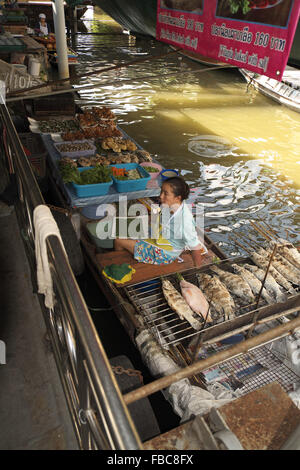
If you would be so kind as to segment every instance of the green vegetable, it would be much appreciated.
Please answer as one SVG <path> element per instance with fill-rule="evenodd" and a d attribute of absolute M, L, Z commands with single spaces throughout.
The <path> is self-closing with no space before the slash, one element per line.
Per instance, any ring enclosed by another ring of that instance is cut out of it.
<path fill-rule="evenodd" d="M 159 169 L 154 167 L 149 166 L 145 166 L 147 167 L 144 167 L 147 172 L 152 173 L 156 173 L 160 171 Z"/>
<path fill-rule="evenodd" d="M 62 177 L 64 183 L 74 183 L 78 185 L 84 185 L 111 182 L 111 169 L 106 165 L 98 165 L 90 169 L 85 170 L 80 172 L 78 168 L 74 168 L 71 164 L 62 163 L 60 162 L 59 166 Z"/>
<path fill-rule="evenodd" d="M 251 10 L 250 6 L 249 5 L 249 0 L 229 0 L 230 8 L 231 13 L 234 14 L 236 13 L 241 9 L 244 15 Z"/>

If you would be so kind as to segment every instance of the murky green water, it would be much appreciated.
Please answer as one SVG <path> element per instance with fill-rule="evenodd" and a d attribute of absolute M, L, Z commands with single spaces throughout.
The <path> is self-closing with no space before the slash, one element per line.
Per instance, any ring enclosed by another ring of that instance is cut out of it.
<path fill-rule="evenodd" d="M 94 86 L 80 93 L 80 105 L 108 105 L 116 113 L 120 126 L 141 145 L 155 156 L 165 167 L 178 169 L 192 187 L 192 201 L 204 203 L 205 209 L 205 227 L 210 231 L 210 235 L 230 255 L 237 253 L 237 247 L 230 238 L 233 233 L 253 234 L 258 240 L 262 240 L 261 236 L 251 228 L 250 220 L 264 219 L 278 234 L 294 242 L 300 242 L 300 213 L 299 209 L 300 189 L 300 115 L 276 103 L 247 87 L 243 78 L 236 70 L 205 70 L 205 66 L 174 54 L 121 69 L 87 77 L 80 80 L 80 84 L 89 84 Z M 81 74 L 115 64 L 124 64 L 142 58 L 152 58 L 171 51 L 167 45 L 148 39 L 136 39 L 129 35 L 115 34 L 119 29 L 104 16 L 100 16 L 101 22 L 86 23 L 91 30 L 107 33 L 102 35 L 76 35 L 74 46 L 80 57 L 80 65 L 76 66 L 77 73 Z"/>

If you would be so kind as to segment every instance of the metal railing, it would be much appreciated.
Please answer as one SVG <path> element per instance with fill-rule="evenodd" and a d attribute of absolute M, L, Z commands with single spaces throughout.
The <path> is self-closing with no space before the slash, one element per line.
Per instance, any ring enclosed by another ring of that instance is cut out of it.
<path fill-rule="evenodd" d="M 48 255 L 56 301 L 55 307 L 51 309 L 45 308 L 43 295 L 38 295 L 51 341 L 58 370 L 80 449 L 115 450 L 128 450 L 141 449 L 142 445 L 107 358 L 68 260 L 57 237 L 49 236 L 47 240 Z M 0 116 L 5 134 L 3 141 L 5 156 L 9 162 L 10 171 L 15 174 L 18 191 L 18 200 L 15 206 L 19 224 L 22 230 L 28 259 L 31 266 L 33 283 L 35 283 L 36 272 L 33 215 L 34 208 L 45 203 L 10 116 L 6 104 L 0 104 Z"/>

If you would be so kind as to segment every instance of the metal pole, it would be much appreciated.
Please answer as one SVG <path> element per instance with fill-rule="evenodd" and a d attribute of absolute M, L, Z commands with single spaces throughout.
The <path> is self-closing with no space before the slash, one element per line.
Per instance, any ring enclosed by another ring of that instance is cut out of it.
<path fill-rule="evenodd" d="M 69 77 L 68 54 L 65 19 L 64 7 L 63 0 L 56 0 L 52 4 L 54 24 L 55 33 L 56 37 L 56 47 L 58 59 L 58 65 L 59 79 L 68 79 Z"/>
<path fill-rule="evenodd" d="M 202 371 L 234 357 L 247 352 L 251 349 L 291 333 L 296 329 L 300 327 L 300 317 L 294 319 L 285 324 L 279 326 L 253 337 L 242 342 L 225 350 L 215 354 L 203 360 L 198 361 L 195 363 L 182 369 L 177 372 L 165 377 L 159 379 L 144 386 L 130 392 L 123 396 L 124 400 L 127 405 L 142 398 L 144 398 L 152 394 L 165 388 L 178 381 L 192 376 Z"/>

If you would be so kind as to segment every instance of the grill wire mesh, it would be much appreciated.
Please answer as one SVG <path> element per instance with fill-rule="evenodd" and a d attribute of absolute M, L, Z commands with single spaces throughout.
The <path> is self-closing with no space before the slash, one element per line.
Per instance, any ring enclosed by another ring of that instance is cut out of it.
<path fill-rule="evenodd" d="M 269 346 L 265 345 L 257 348 L 247 353 L 228 360 L 218 365 L 208 369 L 199 374 L 206 385 L 216 381 L 226 386 L 227 385 L 234 390 L 238 390 L 240 395 L 244 395 L 259 388 L 275 381 L 279 383 L 286 392 L 292 391 L 299 386 L 300 381 L 300 377 L 281 360 L 277 355 L 271 351 Z M 221 346 L 216 343 L 202 348 L 196 359 L 203 359 L 226 348 Z"/>
<path fill-rule="evenodd" d="M 162 290 L 160 278 L 154 278 L 154 279 L 136 284 L 130 285 L 124 289 L 128 297 L 142 316 L 145 323 L 152 332 L 162 347 L 167 349 L 171 346 L 179 344 L 183 344 L 199 333 L 185 320 L 181 320 L 177 314 L 169 306 L 165 299 Z M 238 298 L 232 295 L 236 306 L 237 318 L 242 315 L 267 306 L 266 302 L 262 297 L 257 306 L 255 301 L 255 303 L 244 306 Z M 213 274 L 209 269 L 209 265 L 203 268 L 189 270 L 181 273 L 186 281 L 198 285 L 196 274 L 199 272 Z M 232 272 L 231 264 L 238 261 L 236 259 L 218 264 L 221 268 Z M 180 292 L 180 287 L 175 275 L 169 275 L 164 278 L 172 282 L 175 288 Z M 205 325 L 205 334 L 209 329 L 213 330 L 216 324 L 225 324 L 224 318 L 214 321 L 214 325 Z M 237 264 L 252 263 L 248 258 L 239 259 Z M 285 304 L 282 302 L 282 313 L 285 309 Z M 235 320 L 231 321 L 233 331 Z"/>

